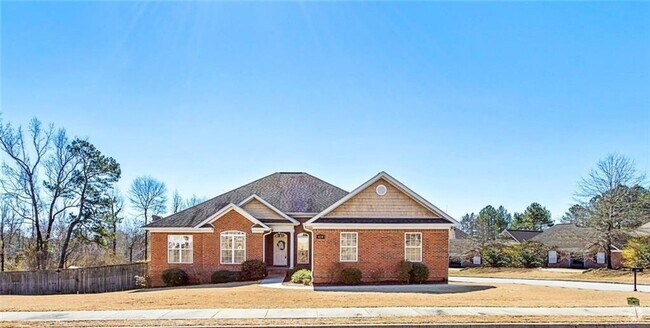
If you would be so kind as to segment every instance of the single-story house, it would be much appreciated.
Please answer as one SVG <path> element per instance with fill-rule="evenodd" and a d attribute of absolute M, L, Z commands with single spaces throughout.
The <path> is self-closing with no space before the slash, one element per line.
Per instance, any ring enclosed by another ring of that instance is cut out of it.
<path fill-rule="evenodd" d="M 154 286 L 162 285 L 161 272 L 169 268 L 180 268 L 187 272 L 192 283 L 207 282 L 215 270 L 239 270 L 242 262 L 253 259 L 261 260 L 270 267 L 286 268 L 301 267 L 311 268 L 314 284 L 331 283 L 332 271 L 352 267 L 360 269 L 364 283 L 372 280 L 397 281 L 399 261 L 423 262 L 430 269 L 430 282 L 447 282 L 449 230 L 459 222 L 385 172 L 381 172 L 351 192 L 342 189 L 306 173 L 298 172 L 278 172 L 254 181 L 187 209 L 152 222 L 143 227 L 150 234 L 151 246 L 150 275 Z"/>
<path fill-rule="evenodd" d="M 505 229 L 498 235 L 502 240 L 513 243 L 522 243 L 528 241 L 542 232 L 543 231 L 529 230 Z"/>
<path fill-rule="evenodd" d="M 476 241 L 471 238 L 467 233 L 456 227 L 450 228 L 449 250 L 449 263 L 450 267 L 467 267 L 480 266 L 482 263 L 480 255 L 476 250 L 477 248 Z"/>
<path fill-rule="evenodd" d="M 540 242 L 550 248 L 547 259 L 547 266 L 558 268 L 598 268 L 607 266 L 607 259 L 605 251 L 603 247 L 594 242 L 597 238 L 595 229 L 587 227 L 580 227 L 570 223 L 568 224 L 558 224 L 549 228 L 529 240 Z M 618 268 L 621 266 L 621 253 L 619 249 L 615 249 L 612 253 L 612 268 Z"/>

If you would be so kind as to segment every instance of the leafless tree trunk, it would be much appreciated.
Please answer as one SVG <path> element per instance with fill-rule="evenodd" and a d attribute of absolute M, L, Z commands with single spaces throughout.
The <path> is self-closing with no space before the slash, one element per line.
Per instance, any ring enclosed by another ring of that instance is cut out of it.
<path fill-rule="evenodd" d="M 141 213 L 144 217 L 144 224 L 146 225 L 149 221 L 149 213 L 156 215 L 164 213 L 166 209 L 167 195 L 167 190 L 164 183 L 156 180 L 151 177 L 146 176 L 144 177 L 137 177 L 133 182 L 129 194 L 129 199 L 133 208 Z M 144 240 L 144 256 L 146 261 L 148 255 L 148 236 L 145 231 Z"/>

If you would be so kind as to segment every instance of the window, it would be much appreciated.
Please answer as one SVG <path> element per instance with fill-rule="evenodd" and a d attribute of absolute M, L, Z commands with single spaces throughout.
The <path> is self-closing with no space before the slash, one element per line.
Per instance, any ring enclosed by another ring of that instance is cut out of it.
<path fill-rule="evenodd" d="M 603 252 L 598 252 L 596 255 L 596 259 L 598 264 L 604 264 L 606 262 L 605 259 L 605 253 Z"/>
<path fill-rule="evenodd" d="M 306 233 L 301 233 L 297 235 L 297 247 L 298 251 L 297 256 L 297 263 L 300 264 L 308 264 L 309 262 L 309 235 Z"/>
<path fill-rule="evenodd" d="M 479 256 L 474 256 L 473 259 L 473 264 L 476 265 L 480 265 L 481 263 L 481 257 Z"/>
<path fill-rule="evenodd" d="M 193 263 L 193 236 L 189 235 L 168 235 L 168 263 Z"/>
<path fill-rule="evenodd" d="M 553 263 L 551 264 L 557 263 L 557 252 L 555 251 L 549 251 L 548 254 L 548 263 Z"/>
<path fill-rule="evenodd" d="M 240 264 L 245 261 L 246 257 L 246 235 L 244 232 L 236 231 L 226 231 L 221 233 L 221 264 Z"/>
<path fill-rule="evenodd" d="M 405 239 L 404 260 L 412 262 L 422 262 L 422 233 L 405 233 Z"/>
<path fill-rule="evenodd" d="M 358 234 L 355 232 L 340 232 L 340 262 L 358 262 Z"/>

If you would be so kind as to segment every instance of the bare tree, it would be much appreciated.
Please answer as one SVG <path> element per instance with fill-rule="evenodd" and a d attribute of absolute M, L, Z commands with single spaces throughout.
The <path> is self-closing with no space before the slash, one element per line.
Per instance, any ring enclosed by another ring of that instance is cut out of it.
<path fill-rule="evenodd" d="M 114 189 L 106 199 L 107 213 L 105 214 L 107 223 L 108 223 L 111 232 L 111 236 L 112 246 L 111 244 L 112 254 L 115 256 L 117 253 L 118 227 L 124 218 L 121 213 L 123 212 L 124 204 L 124 200 L 118 189 Z"/>
<path fill-rule="evenodd" d="M 14 254 L 9 250 L 16 249 L 16 247 L 12 247 L 14 240 L 18 238 L 20 233 L 20 228 L 23 222 L 23 218 L 16 214 L 13 210 L 10 203 L 12 201 L 6 197 L 1 197 L 0 200 L 0 271 L 5 271 L 5 263 L 7 259 L 11 259 Z"/>
<path fill-rule="evenodd" d="M 173 194 L 172 195 L 172 213 L 176 213 L 184 209 L 184 202 L 177 190 L 174 190 Z"/>
<path fill-rule="evenodd" d="M 632 199 L 634 195 L 632 187 L 639 186 L 644 182 L 645 176 L 637 171 L 633 161 L 621 155 L 613 154 L 598 162 L 596 168 L 591 171 L 588 176 L 580 181 L 577 194 L 588 214 L 586 224 L 598 231 L 599 242 L 605 250 L 607 258 L 607 265 L 611 270 L 611 253 L 614 244 L 621 241 L 625 236 L 626 232 L 637 227 L 642 223 L 638 214 L 634 211 L 637 207 Z"/>
<path fill-rule="evenodd" d="M 138 211 L 144 216 L 144 224 L 146 225 L 149 221 L 149 214 L 156 215 L 164 213 L 166 209 L 167 195 L 167 190 L 165 184 L 149 176 L 144 176 L 142 177 L 137 177 L 133 182 L 129 194 L 129 199 L 133 208 Z M 144 249 L 145 259 L 147 258 L 148 250 L 148 236 L 145 232 L 144 241 L 145 246 Z"/>
<path fill-rule="evenodd" d="M 17 200 L 16 205 L 23 206 L 27 211 L 14 211 L 24 215 L 24 219 L 30 221 L 32 225 L 32 233 L 36 240 L 36 263 L 37 269 L 45 269 L 48 255 L 48 237 L 43 232 L 41 211 L 42 212 L 43 205 L 39 188 L 38 175 L 50 147 L 54 131 L 53 126 L 43 129 L 40 121 L 33 119 L 29 125 L 29 136 L 25 137 L 21 127 L 14 129 L 10 123 L 0 123 L 0 148 L 11 160 L 2 164 L 2 187 L 4 194 Z"/>
<path fill-rule="evenodd" d="M 199 197 L 193 194 L 186 202 L 186 208 L 192 207 L 201 203 L 205 201 L 205 198 Z"/>

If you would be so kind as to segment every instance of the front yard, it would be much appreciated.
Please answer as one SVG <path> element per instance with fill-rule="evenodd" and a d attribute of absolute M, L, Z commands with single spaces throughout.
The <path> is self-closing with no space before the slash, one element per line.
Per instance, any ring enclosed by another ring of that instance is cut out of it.
<path fill-rule="evenodd" d="M 452 291 L 435 293 L 341 292 L 265 288 L 257 285 L 226 287 L 215 285 L 205 285 L 180 288 L 163 288 L 96 294 L 85 294 L 26 296 L 4 295 L 0 297 L 0 311 L 54 311 L 77 310 L 190 309 L 223 308 L 314 308 L 339 307 L 468 306 L 509 307 L 568 307 L 627 306 L 626 298 L 630 296 L 638 297 L 643 305 L 650 303 L 650 293 L 597 291 L 550 287 L 507 284 L 482 285 L 476 284 L 458 284 L 450 283 Z"/>
<path fill-rule="evenodd" d="M 546 269 L 534 268 L 530 269 L 520 268 L 504 268 L 477 267 L 473 268 L 464 268 L 460 269 L 452 268 L 449 269 L 449 276 L 483 277 L 490 278 L 510 278 L 533 279 L 563 280 L 601 282 L 612 282 L 629 284 L 633 283 L 633 275 L 631 271 L 599 269 L 586 270 L 564 269 Z M 644 272 L 637 275 L 637 282 L 640 284 L 650 284 L 650 273 Z"/>

